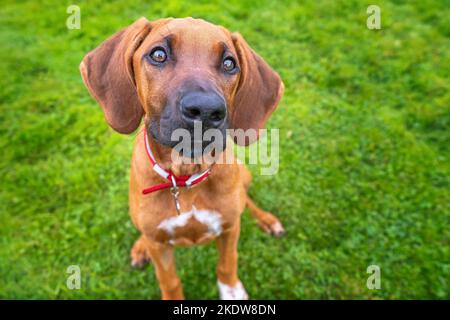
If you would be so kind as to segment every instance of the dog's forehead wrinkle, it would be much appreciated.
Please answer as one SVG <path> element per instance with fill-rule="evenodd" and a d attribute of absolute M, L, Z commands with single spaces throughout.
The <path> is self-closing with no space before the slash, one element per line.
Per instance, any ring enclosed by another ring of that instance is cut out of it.
<path fill-rule="evenodd" d="M 173 26 L 179 26 L 183 27 L 188 26 L 197 26 L 213 28 L 218 27 L 213 24 L 203 19 L 197 18 L 187 17 L 185 18 L 176 18 L 171 20 L 168 24 L 168 25 Z"/>
<path fill-rule="evenodd" d="M 187 40 L 191 41 L 200 40 L 200 43 L 207 43 L 210 45 L 214 42 L 222 41 L 225 43 L 229 42 L 230 39 L 224 31 L 222 27 L 217 26 L 206 21 L 201 19 L 185 18 L 179 19 L 173 19 L 172 21 L 165 25 L 165 27 L 168 33 L 172 33 L 180 36 L 183 40 Z M 198 42 L 195 43 L 199 44 Z"/>

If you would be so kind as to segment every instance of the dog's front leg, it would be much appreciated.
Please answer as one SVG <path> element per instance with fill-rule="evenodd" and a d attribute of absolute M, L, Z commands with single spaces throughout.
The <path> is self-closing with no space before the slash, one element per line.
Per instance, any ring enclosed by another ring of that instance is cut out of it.
<path fill-rule="evenodd" d="M 184 299 L 181 282 L 176 273 L 175 259 L 173 246 L 168 245 L 155 242 L 151 242 L 149 248 L 151 258 L 154 265 L 157 279 L 158 279 L 161 292 L 161 298 L 164 300 L 179 300 Z"/>
<path fill-rule="evenodd" d="M 238 255 L 237 249 L 240 231 L 240 222 L 239 219 L 233 228 L 221 234 L 217 239 L 217 245 L 219 252 L 219 260 L 217 270 L 218 286 L 221 300 L 247 300 L 248 296 L 246 291 L 238 277 L 237 271 Z"/>

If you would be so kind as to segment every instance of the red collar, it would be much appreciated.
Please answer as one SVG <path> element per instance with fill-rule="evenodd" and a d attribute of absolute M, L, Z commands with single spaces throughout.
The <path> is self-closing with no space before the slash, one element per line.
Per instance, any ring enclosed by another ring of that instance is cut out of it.
<path fill-rule="evenodd" d="M 210 174 L 210 167 L 205 171 L 201 173 L 194 174 L 190 176 L 185 175 L 183 176 L 176 176 L 170 171 L 165 170 L 157 164 L 149 145 L 148 140 L 147 133 L 144 127 L 144 141 L 146 152 L 152 165 L 153 170 L 159 174 L 163 178 L 170 182 L 158 184 L 154 186 L 147 188 L 142 191 L 143 194 L 147 194 L 156 191 L 164 189 L 171 188 L 177 189 L 179 187 L 190 187 L 195 185 L 206 179 Z"/>

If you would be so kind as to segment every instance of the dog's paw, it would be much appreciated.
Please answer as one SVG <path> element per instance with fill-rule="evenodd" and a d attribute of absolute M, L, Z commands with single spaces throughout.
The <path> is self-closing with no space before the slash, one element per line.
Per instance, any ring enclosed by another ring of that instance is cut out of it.
<path fill-rule="evenodd" d="M 131 266 L 135 268 L 141 268 L 151 261 L 151 259 L 144 239 L 141 237 L 136 241 L 131 250 L 130 256 L 131 258 Z"/>
<path fill-rule="evenodd" d="M 280 237 L 284 235 L 285 234 L 285 230 L 283 226 L 276 216 L 270 213 L 266 213 L 263 218 L 258 221 L 258 224 L 263 231 L 267 233 L 276 237 Z"/>
<path fill-rule="evenodd" d="M 220 299 L 223 300 L 248 300 L 249 298 L 247 293 L 244 287 L 240 281 L 237 282 L 234 286 L 230 286 L 223 283 L 218 280 L 217 283 L 219 289 Z"/>

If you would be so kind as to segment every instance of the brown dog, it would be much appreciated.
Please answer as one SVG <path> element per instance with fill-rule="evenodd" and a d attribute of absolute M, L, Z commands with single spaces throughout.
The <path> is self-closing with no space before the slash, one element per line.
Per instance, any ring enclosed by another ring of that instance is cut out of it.
<path fill-rule="evenodd" d="M 184 299 L 181 283 L 175 271 L 174 245 L 194 245 L 216 240 L 220 256 L 217 268 L 218 285 L 221 299 L 248 299 L 247 294 L 237 275 L 237 246 L 240 230 L 240 216 L 246 205 L 265 232 L 277 235 L 284 233 L 282 225 L 275 216 L 258 208 L 246 194 L 251 178 L 249 171 L 242 164 L 189 164 L 173 161 L 171 135 L 176 128 L 184 128 L 191 131 L 197 120 L 207 128 L 214 128 L 223 133 L 227 128 L 242 129 L 261 129 L 276 107 L 283 93 L 284 86 L 278 75 L 249 46 L 241 35 L 198 19 L 163 19 L 152 22 L 142 18 L 118 32 L 85 56 L 80 66 L 82 77 L 89 91 L 103 109 L 106 120 L 113 129 L 121 133 L 131 133 L 137 129 L 144 117 L 144 129 L 137 136 L 131 165 L 129 202 L 132 221 L 141 234 L 131 250 L 132 266 L 141 266 L 151 260 L 154 264 L 163 299 Z M 221 154 L 224 158 L 233 156 L 228 147 Z M 154 185 L 160 191 L 150 190 L 145 195 L 142 190 Z M 192 188 L 180 188 L 189 185 L 197 185 Z M 178 201 L 173 201 L 176 193 Z M 244 144 L 252 142 L 247 139 Z"/>

